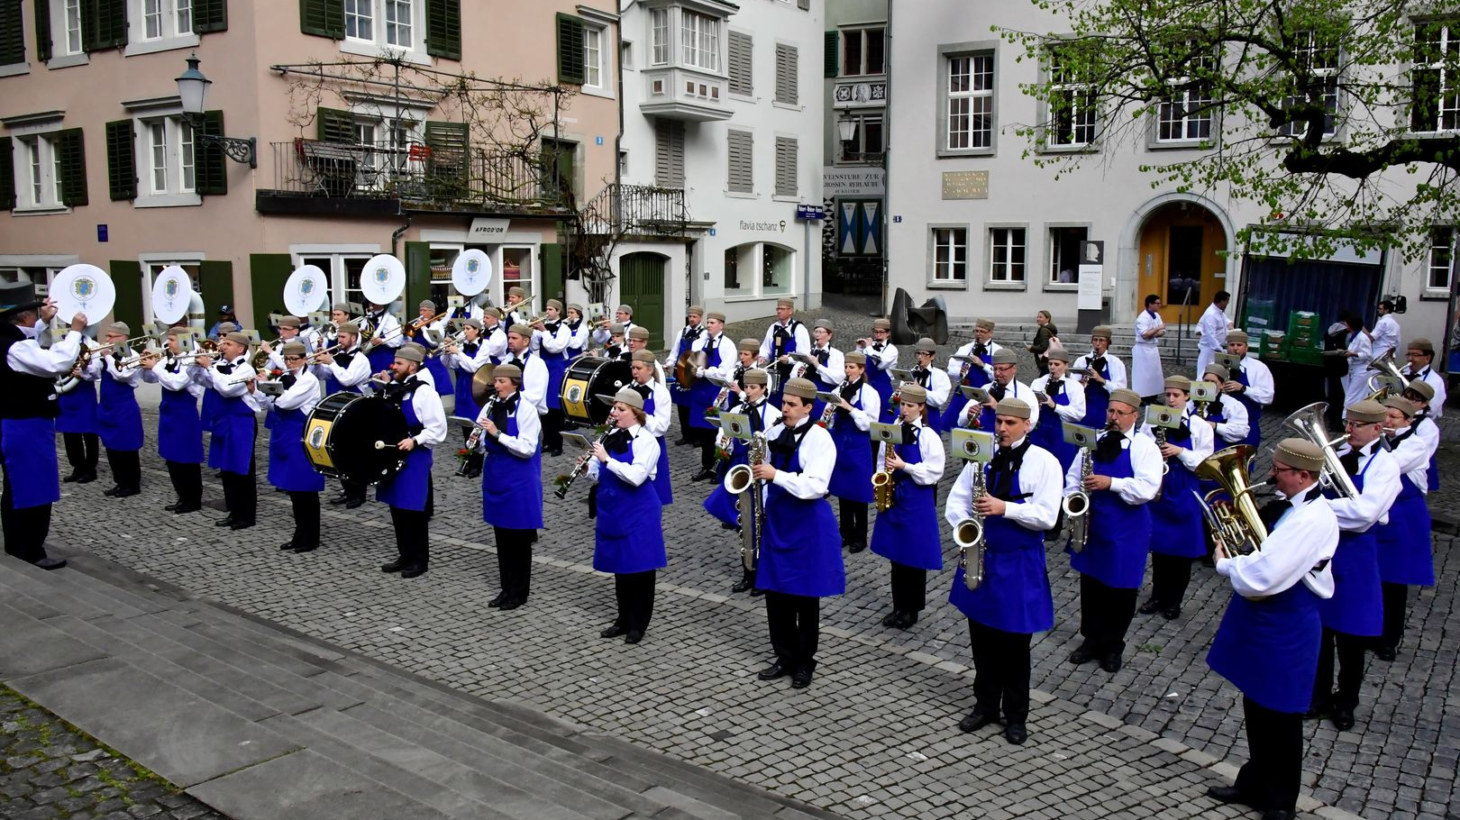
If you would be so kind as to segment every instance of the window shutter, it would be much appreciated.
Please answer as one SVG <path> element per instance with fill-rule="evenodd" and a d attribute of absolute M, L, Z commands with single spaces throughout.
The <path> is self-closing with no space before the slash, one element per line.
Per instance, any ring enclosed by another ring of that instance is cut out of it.
<path fill-rule="evenodd" d="M 16 197 L 13 158 L 14 147 L 13 138 L 3 136 L 0 140 L 0 211 L 7 211 L 15 209 Z"/>
<path fill-rule="evenodd" d="M 730 192 L 753 193 L 753 134 L 749 132 L 730 130 L 728 134 L 728 146 L 729 162 L 727 187 Z"/>
<path fill-rule="evenodd" d="M 741 32 L 729 31 L 728 48 L 729 92 L 749 96 L 753 94 L 753 39 L 751 35 Z"/>
<path fill-rule="evenodd" d="M 585 79 L 585 31 L 583 21 L 570 15 L 557 14 L 558 79 L 560 83 L 577 84 L 581 85 Z"/>
<path fill-rule="evenodd" d="M 431 267 L 431 246 L 429 242 L 405 242 L 402 259 L 406 272 L 406 288 L 403 295 L 407 304 L 418 304 L 422 300 L 430 297 Z"/>
<path fill-rule="evenodd" d="M 205 135 L 224 136 L 224 113 L 220 110 L 204 112 L 201 128 L 195 131 L 194 142 L 196 186 L 197 193 L 201 195 L 226 195 L 228 191 L 227 168 L 227 159 L 221 144 L 205 142 L 199 138 L 199 134 Z"/>
<path fill-rule="evenodd" d="M 88 204 L 88 195 L 83 134 L 81 127 L 58 131 L 55 147 L 58 153 L 58 160 L 62 203 L 69 207 L 83 206 Z"/>
<path fill-rule="evenodd" d="M 105 127 L 108 164 L 108 178 L 110 197 L 114 201 L 135 199 L 137 195 L 136 161 L 134 143 L 134 121 L 128 120 L 108 122 Z"/>
<path fill-rule="evenodd" d="M 227 30 L 228 25 L 227 0 L 192 0 L 193 29 L 197 34 L 222 32 Z"/>
<path fill-rule="evenodd" d="M 49 0 L 34 0 L 34 22 L 37 58 L 41 62 L 48 62 L 52 56 L 51 21 L 49 7 Z"/>
<path fill-rule="evenodd" d="M 798 142 L 795 138 L 776 137 L 776 186 L 775 195 L 780 196 L 796 196 L 798 192 Z"/>
<path fill-rule="evenodd" d="M 115 321 L 124 322 L 133 328 L 141 327 L 143 321 L 142 276 L 141 264 L 135 259 L 129 260 L 111 259 L 105 266 L 109 272 L 115 291 L 113 314 Z"/>
<path fill-rule="evenodd" d="M 82 9 L 83 46 L 86 52 L 90 52 L 123 46 L 127 44 L 127 0 L 83 0 Z"/>
<path fill-rule="evenodd" d="M 344 38 L 344 7 L 343 0 L 299 0 L 301 27 L 303 33 L 327 37 L 338 40 Z"/>
<path fill-rule="evenodd" d="M 321 107 L 316 110 L 316 138 L 322 142 L 352 143 L 356 141 L 353 118 L 349 112 Z"/>
<path fill-rule="evenodd" d="M 203 260 L 198 264 L 198 291 L 204 302 L 205 316 L 216 316 L 219 308 L 223 305 L 236 305 L 232 267 L 232 262 L 225 260 Z M 113 272 L 115 278 L 115 266 Z"/>
<path fill-rule="evenodd" d="M 682 121 L 675 120 L 657 119 L 655 127 L 656 148 L 655 159 L 655 168 L 656 186 L 668 188 L 682 188 L 684 184 L 684 127 Z"/>
<path fill-rule="evenodd" d="M 0 0 L 0 65 L 11 65 L 25 62 L 25 35 L 22 18 L 22 0 Z"/>
<path fill-rule="evenodd" d="M 776 44 L 776 101 L 787 104 L 794 105 L 799 104 L 798 86 L 797 79 L 799 62 L 798 51 L 796 47 L 783 44 Z"/>
<path fill-rule="evenodd" d="M 469 132 L 467 123 L 429 121 L 425 123 L 424 136 L 427 146 L 431 149 L 428 165 L 428 177 L 437 194 L 452 197 L 463 193 L 468 178 Z"/>
<path fill-rule="evenodd" d="M 426 42 L 428 53 L 433 56 L 459 60 L 461 56 L 461 37 L 460 0 L 427 0 L 425 8 L 427 37 Z"/>
<path fill-rule="evenodd" d="M 839 31 L 829 31 L 824 33 L 824 77 L 835 77 L 839 74 L 838 67 L 839 51 L 840 47 L 839 40 Z"/>

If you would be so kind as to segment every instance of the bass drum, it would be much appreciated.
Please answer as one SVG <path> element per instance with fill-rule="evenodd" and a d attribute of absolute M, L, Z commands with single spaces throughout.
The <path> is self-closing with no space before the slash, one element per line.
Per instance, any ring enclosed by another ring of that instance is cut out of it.
<path fill-rule="evenodd" d="M 584 355 L 570 361 L 564 374 L 559 397 L 563 411 L 570 420 L 582 424 L 596 426 L 606 424 L 611 406 L 595 399 L 596 395 L 614 395 L 618 389 L 632 381 L 631 365 L 627 360 L 611 359 Z"/>
<path fill-rule="evenodd" d="M 410 433 L 405 416 L 399 408 L 379 397 L 367 397 L 356 393 L 340 392 L 328 396 L 318 404 L 306 419 L 303 442 L 308 460 L 321 473 L 327 476 L 368 484 L 376 484 L 393 476 L 401 467 L 407 455 L 395 446 Z"/>

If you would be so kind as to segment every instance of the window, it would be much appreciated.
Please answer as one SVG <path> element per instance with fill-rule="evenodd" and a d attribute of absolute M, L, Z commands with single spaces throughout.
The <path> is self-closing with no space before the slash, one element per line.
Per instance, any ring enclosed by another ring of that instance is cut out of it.
<path fill-rule="evenodd" d="M 144 121 L 147 179 L 147 193 L 153 195 L 188 194 L 196 192 L 195 156 L 193 129 L 178 116 Z"/>
<path fill-rule="evenodd" d="M 950 56 L 946 61 L 947 71 L 947 115 L 945 147 L 949 150 L 987 149 L 992 147 L 994 98 L 994 54 L 989 54 Z"/>
<path fill-rule="evenodd" d="M 728 34 L 728 68 L 729 80 L 728 89 L 730 93 L 748 96 L 753 95 L 753 37 L 749 34 L 730 30 Z"/>
<path fill-rule="evenodd" d="M 739 270 L 741 258 L 753 254 L 755 244 L 747 244 L 726 249 L 724 253 L 724 263 L 723 285 L 727 295 L 745 295 L 753 292 L 753 283 L 748 282 L 742 283 L 739 276 Z"/>
<path fill-rule="evenodd" d="M 841 142 L 838 155 L 841 162 L 851 163 L 866 162 L 875 162 L 879 160 L 884 150 L 884 118 L 882 114 L 849 114 L 844 115 L 851 117 L 855 123 L 853 140 L 846 142 Z"/>
<path fill-rule="evenodd" d="M 655 172 L 656 186 L 670 188 L 682 188 L 684 184 L 685 165 L 684 144 L 684 122 L 677 120 L 655 119 Z"/>
<path fill-rule="evenodd" d="M 938 282 L 961 283 L 967 280 L 968 232 L 967 228 L 933 228 L 931 238 L 933 249 L 933 281 Z"/>
<path fill-rule="evenodd" d="M 1050 266 L 1048 283 L 1053 284 L 1078 284 L 1079 257 L 1081 246 L 1088 236 L 1088 229 L 1083 227 L 1054 227 L 1049 229 Z"/>
<path fill-rule="evenodd" d="M 884 28 L 875 28 L 846 30 L 842 32 L 843 51 L 841 76 L 879 75 L 885 73 L 885 45 Z"/>
<path fill-rule="evenodd" d="M 1457 237 L 1460 237 L 1460 232 L 1453 226 L 1433 228 L 1428 267 L 1428 276 L 1426 284 L 1427 289 L 1448 292 L 1451 288 L 1452 280 L 1457 254 Z"/>
<path fill-rule="evenodd" d="M 1429 21 L 1417 24 L 1415 30 L 1414 65 L 1412 69 L 1413 93 L 1411 116 L 1411 129 L 1417 132 L 1439 132 L 1460 130 L 1460 53 L 1460 25 L 1455 21 Z"/>
<path fill-rule="evenodd" d="M 83 53 L 81 0 L 63 0 L 61 9 L 63 23 L 61 29 L 63 36 L 61 40 L 64 46 L 63 55 L 73 55 Z"/>
<path fill-rule="evenodd" d="M 776 48 L 776 69 L 775 102 L 791 105 L 799 105 L 798 75 L 799 71 L 799 50 L 794 46 L 777 43 Z"/>
<path fill-rule="evenodd" d="M 751 132 L 730 129 L 727 133 L 728 151 L 728 166 L 727 189 L 732 192 L 743 193 L 754 193 L 753 166 L 753 136 Z"/>
<path fill-rule="evenodd" d="M 773 294 L 778 295 L 790 293 L 794 272 L 794 252 L 789 249 L 769 244 L 764 244 L 762 254 L 762 270 L 761 291 L 763 295 Z"/>
<path fill-rule="evenodd" d="M 0 140 L 9 151 L 4 154 L 10 166 L 4 180 L 9 184 L 13 179 L 14 211 L 52 211 L 86 204 L 84 153 L 81 128 L 23 135 Z M 11 208 L 8 198 L 4 208 Z"/>
<path fill-rule="evenodd" d="M 141 255 L 143 315 L 149 322 L 156 321 L 156 316 L 152 298 L 152 288 L 157 278 L 164 269 L 175 265 L 182 268 L 189 277 L 191 289 L 201 294 L 202 290 L 200 272 L 202 259 L 194 252 L 185 252 L 177 256 L 169 256 L 167 252 L 161 253 L 149 253 Z M 214 321 L 213 317 L 209 317 L 209 322 Z M 323 270 L 330 270 L 326 265 Z M 256 306 L 256 314 L 260 309 Z"/>
<path fill-rule="evenodd" d="M 422 21 L 424 17 L 423 0 L 343 0 L 343 8 L 345 49 L 372 56 L 379 56 L 374 50 L 381 47 L 410 51 L 420 50 L 424 42 Z"/>
<path fill-rule="evenodd" d="M 0 67 L 10 67 L 6 71 L 0 72 L 0 76 L 8 76 L 26 72 L 26 45 L 24 19 L 24 13 L 21 3 L 15 2 L 0 3 Z"/>
<path fill-rule="evenodd" d="M 153 40 L 185 36 L 193 34 L 192 9 L 192 0 L 142 0 L 143 40 Z"/>
<path fill-rule="evenodd" d="M 411 0 L 385 0 L 386 37 L 385 41 L 387 45 L 410 49 L 414 43 L 413 34 L 413 16 Z"/>
<path fill-rule="evenodd" d="M 1025 281 L 1025 263 L 1026 257 L 1025 228 L 990 228 L 989 233 L 990 261 L 990 282 L 1018 283 Z"/>
<path fill-rule="evenodd" d="M 1051 87 L 1048 122 L 1045 134 L 1046 145 L 1054 147 L 1082 147 L 1092 144 L 1095 138 L 1097 93 L 1085 74 L 1072 64 L 1074 59 L 1057 48 L 1052 48 L 1049 53 L 1049 76 Z"/>
<path fill-rule="evenodd" d="M 1173 93 L 1158 105 L 1157 143 L 1207 140 L 1211 138 L 1214 117 L 1213 108 L 1213 90 L 1210 76 L 1216 67 L 1216 61 L 1209 57 L 1198 57 L 1192 61 L 1185 76 L 1168 80 L 1167 85 L 1173 88 Z"/>
<path fill-rule="evenodd" d="M 720 72 L 719 35 L 720 21 L 716 18 L 682 9 L 681 14 L 681 38 L 682 62 L 687 66 L 713 72 Z"/>
<path fill-rule="evenodd" d="M 1299 62 L 1310 81 L 1307 87 L 1299 90 L 1303 92 L 1302 96 L 1289 97 L 1284 104 L 1289 106 L 1310 100 L 1321 101 L 1327 114 L 1325 118 L 1323 137 L 1336 134 L 1339 92 L 1340 54 L 1338 47 L 1320 41 L 1314 31 L 1298 34 L 1299 44 L 1297 48 Z M 1285 136 L 1300 138 L 1306 133 L 1306 123 L 1295 122 L 1286 124 L 1279 129 L 1279 133 Z"/>
<path fill-rule="evenodd" d="M 776 166 L 775 195 L 789 197 L 794 197 L 798 195 L 798 158 L 799 148 L 797 138 L 777 137 L 775 147 Z"/>
<path fill-rule="evenodd" d="M 584 40 L 584 63 L 585 67 L 584 86 L 603 90 L 606 86 L 604 81 L 607 73 L 604 67 L 605 52 L 603 46 L 606 32 L 602 27 L 586 26 Z"/>
<path fill-rule="evenodd" d="M 667 9 L 655 9 L 650 12 L 651 65 L 668 65 L 670 52 L 669 33 L 669 13 Z"/>

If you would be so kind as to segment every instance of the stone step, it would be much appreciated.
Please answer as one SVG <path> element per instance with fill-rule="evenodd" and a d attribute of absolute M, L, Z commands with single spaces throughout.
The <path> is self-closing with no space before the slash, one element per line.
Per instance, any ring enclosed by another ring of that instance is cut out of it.
<path fill-rule="evenodd" d="M 68 570 L 61 570 L 50 573 L 32 568 L 13 561 L 7 561 L 5 566 L 0 566 L 0 591 L 9 591 L 4 597 L 11 597 L 8 593 L 21 594 L 55 614 L 65 614 L 81 620 L 112 615 L 110 605 L 101 605 L 75 590 L 56 586 L 46 575 L 64 573 Z M 134 609 L 132 614 L 142 614 Z"/>

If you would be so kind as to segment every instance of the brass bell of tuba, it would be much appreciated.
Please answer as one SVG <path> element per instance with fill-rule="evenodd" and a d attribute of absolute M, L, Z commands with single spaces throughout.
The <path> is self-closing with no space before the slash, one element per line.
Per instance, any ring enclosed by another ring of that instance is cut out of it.
<path fill-rule="evenodd" d="M 1248 464 L 1254 452 L 1252 446 L 1243 444 L 1223 449 L 1204 460 L 1194 471 L 1195 478 L 1215 481 L 1220 487 L 1200 499 L 1204 515 L 1210 526 L 1213 536 L 1222 542 L 1230 555 L 1245 555 L 1256 551 L 1269 534 L 1259 515 L 1253 495 L 1254 490 L 1263 484 L 1251 485 L 1248 475 Z M 1215 496 L 1222 492 L 1228 493 L 1230 500 L 1215 500 Z"/>
<path fill-rule="evenodd" d="M 1410 380 L 1404 374 L 1396 361 L 1394 351 L 1390 350 L 1380 357 L 1370 362 L 1369 369 L 1377 372 L 1370 376 L 1367 383 L 1370 391 L 1369 399 L 1382 401 L 1392 395 L 1397 395 Z"/>
<path fill-rule="evenodd" d="M 1359 492 L 1344 467 L 1335 449 L 1336 445 L 1343 443 L 1349 438 L 1346 433 L 1330 440 L 1324 419 L 1324 414 L 1327 407 L 1327 402 L 1315 402 L 1297 410 L 1284 420 L 1283 426 L 1294 431 L 1321 448 L 1324 461 L 1324 468 L 1319 477 L 1320 486 L 1331 488 L 1348 500 L 1359 497 Z"/>

